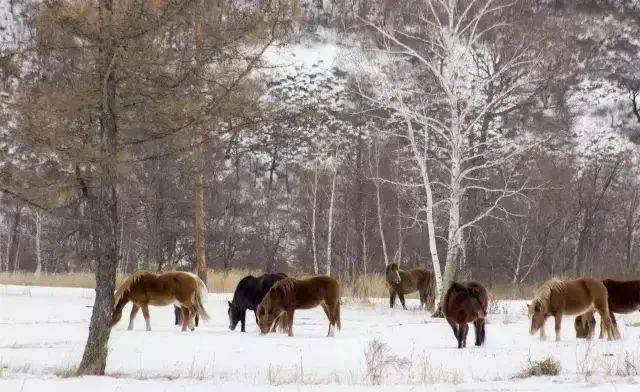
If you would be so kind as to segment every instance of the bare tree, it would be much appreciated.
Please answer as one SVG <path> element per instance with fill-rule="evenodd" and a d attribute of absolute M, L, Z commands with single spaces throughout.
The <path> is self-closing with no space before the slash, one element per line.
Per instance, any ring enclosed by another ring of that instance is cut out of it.
<path fill-rule="evenodd" d="M 418 13 L 417 30 L 407 31 L 374 26 L 389 43 L 387 54 L 394 56 L 405 56 L 418 65 L 415 69 L 397 71 L 390 81 L 392 93 L 372 98 L 376 103 L 395 112 L 404 125 L 404 130 L 394 134 L 406 141 L 412 160 L 402 160 L 417 172 L 419 183 L 410 183 L 410 187 L 420 186 L 423 190 L 424 201 L 419 211 L 425 214 L 433 263 L 439 296 L 455 278 L 462 257 L 465 232 L 484 219 L 505 213 L 502 203 L 506 199 L 520 195 L 526 189 L 509 170 L 503 170 L 507 163 L 522 153 L 523 149 L 499 135 L 486 139 L 475 138 L 479 130 L 500 121 L 502 115 L 529 97 L 527 93 L 536 79 L 536 69 L 539 59 L 524 43 L 512 42 L 508 50 L 494 44 L 507 23 L 502 19 L 505 10 L 512 6 L 511 2 L 495 1 L 440 1 L 424 0 Z M 445 228 L 447 248 L 443 278 L 439 278 L 440 265 L 438 254 L 434 216 L 436 206 L 446 207 L 448 216 Z M 465 196 L 473 191 L 482 193 L 492 201 L 465 220 L 462 215 L 465 205 Z M 410 79 L 422 81 L 419 87 L 411 86 Z"/>
<path fill-rule="evenodd" d="M 281 32 L 287 8 L 277 1 L 261 8 L 226 5 L 224 23 L 203 17 L 201 42 L 193 37 L 194 20 L 202 17 L 202 4 L 196 1 L 149 2 L 100 0 L 96 2 L 47 1 L 34 8 L 37 30 L 24 59 L 30 62 L 28 82 L 21 83 L 9 109 L 14 117 L 12 136 L 52 168 L 43 179 L 38 171 L 29 173 L 19 167 L 13 169 L 21 175 L 12 175 L 1 184 L 3 191 L 15 193 L 30 204 L 63 206 L 80 205 L 79 212 L 74 218 L 80 232 L 87 228 L 90 247 L 86 264 L 95 265 L 96 293 L 87 342 L 77 374 L 104 374 L 111 326 L 116 274 L 124 233 L 121 218 L 125 186 L 144 162 L 168 155 L 193 151 L 195 135 L 202 135 L 202 143 L 215 141 L 230 128 L 221 118 L 242 117 L 256 96 L 247 82 L 258 58 Z M 75 88 L 61 89 L 60 82 Z M 199 61 L 193 63 L 194 53 L 198 53 Z M 18 249 L 16 245 L 10 253 L 15 254 Z"/>
<path fill-rule="evenodd" d="M 332 257 L 332 245 L 334 228 L 333 217 L 334 213 L 335 195 L 336 185 L 338 174 L 338 170 L 334 162 L 331 168 L 331 182 L 330 201 L 328 214 L 327 235 L 327 245 L 326 258 L 325 271 L 326 275 L 331 275 Z"/>

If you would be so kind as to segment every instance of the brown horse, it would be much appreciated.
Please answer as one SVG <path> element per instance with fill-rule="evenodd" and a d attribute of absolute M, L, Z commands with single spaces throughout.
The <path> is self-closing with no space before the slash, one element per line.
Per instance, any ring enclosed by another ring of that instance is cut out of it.
<path fill-rule="evenodd" d="M 555 320 L 556 341 L 560 340 L 561 323 L 563 315 L 587 315 L 588 319 L 596 310 L 601 318 L 601 328 L 607 335 L 610 340 L 615 338 L 612 322 L 609 314 L 607 290 L 601 281 L 590 278 L 580 278 L 572 280 L 551 279 L 543 284 L 535 291 L 532 303 L 527 305 L 531 321 L 530 334 L 534 334 L 540 329 L 540 339 L 546 339 L 544 325 L 548 317 L 553 316 Z M 593 332 L 587 338 L 592 339 Z"/>
<path fill-rule="evenodd" d="M 487 312 L 489 298 L 487 291 L 480 283 L 471 281 L 462 283 L 453 282 L 447 291 L 443 300 L 443 312 L 446 319 L 450 325 L 458 342 L 458 348 L 466 347 L 466 341 L 469 328 L 468 323 L 474 322 L 475 336 L 476 338 L 475 345 L 479 346 L 483 344 L 485 340 L 485 319 Z"/>
<path fill-rule="evenodd" d="M 147 331 L 151 330 L 149 310 L 147 306 L 165 306 L 178 303 L 182 311 L 182 331 L 186 331 L 188 327 L 194 331 L 193 319 L 197 314 L 206 321 L 209 317 L 203 304 L 206 299 L 207 288 L 203 281 L 191 272 L 173 271 L 158 274 L 148 271 L 142 270 L 136 272 L 126 279 L 117 289 L 115 295 L 115 305 L 113 314 L 112 325 L 116 324 L 121 319 L 123 307 L 129 302 L 133 302 L 128 329 L 132 330 L 137 312 L 141 308 L 146 322 Z"/>
<path fill-rule="evenodd" d="M 390 307 L 393 308 L 395 304 L 396 295 L 398 296 L 403 307 L 406 311 L 406 307 L 404 295 L 417 291 L 419 292 L 421 307 L 433 309 L 434 303 L 434 279 L 433 272 L 424 268 L 415 268 L 407 270 L 400 269 L 399 264 L 394 262 L 388 265 L 386 268 L 385 276 L 390 296 Z"/>
<path fill-rule="evenodd" d="M 625 314 L 640 310 L 640 280 L 621 281 L 610 279 L 603 279 L 602 282 L 606 288 L 608 293 L 608 299 L 609 313 L 613 326 L 616 339 L 620 338 L 619 330 L 617 326 L 617 321 L 613 313 Z M 576 337 L 581 338 L 586 338 L 589 334 L 595 324 L 595 318 L 585 321 L 583 316 L 578 316 L 574 323 L 576 330 Z"/>
<path fill-rule="evenodd" d="M 310 309 L 320 305 L 329 319 L 329 328 L 327 336 L 333 336 L 333 328 L 341 329 L 340 314 L 340 285 L 334 278 L 327 276 L 316 276 L 305 279 L 286 278 L 276 282 L 263 298 L 256 311 L 256 318 L 262 334 L 267 334 L 279 317 L 284 317 L 282 324 L 289 336 L 293 336 L 293 318 L 295 309 Z"/>

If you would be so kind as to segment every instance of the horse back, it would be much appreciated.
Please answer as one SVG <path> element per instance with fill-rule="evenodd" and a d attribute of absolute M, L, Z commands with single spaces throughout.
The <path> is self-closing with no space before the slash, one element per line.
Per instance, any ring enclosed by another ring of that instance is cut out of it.
<path fill-rule="evenodd" d="M 147 303 L 152 305 L 163 306 L 170 304 L 176 301 L 182 302 L 190 299 L 195 291 L 199 290 L 199 280 L 196 275 L 190 273 L 178 271 L 171 271 L 156 275 L 147 274 L 139 277 L 130 287 L 129 294 L 130 298 L 135 302 Z"/>
<path fill-rule="evenodd" d="M 433 279 L 433 272 L 425 268 L 413 268 L 406 271 L 416 283 L 419 287 L 424 284 L 429 284 Z"/>
<path fill-rule="evenodd" d="M 607 291 L 603 283 L 598 280 L 590 278 L 580 278 L 578 279 L 565 281 L 563 290 L 554 290 L 551 295 L 549 307 L 549 311 L 559 311 L 572 315 L 581 314 L 595 304 L 605 302 L 607 298 Z"/>
<path fill-rule="evenodd" d="M 603 279 L 602 282 L 606 288 L 608 293 L 609 306 L 611 311 L 617 313 L 628 313 L 636 310 L 640 308 L 640 281 L 636 280 L 622 281 L 610 279 Z"/>
<path fill-rule="evenodd" d="M 457 323 L 467 323 L 486 316 L 488 304 L 488 294 L 484 286 L 477 282 L 471 281 L 462 283 L 454 282 L 449 288 L 445 294 L 443 301 L 443 312 L 446 318 Z M 480 301 L 480 304 L 477 303 L 476 299 Z"/>
<path fill-rule="evenodd" d="M 289 295 L 293 296 L 291 303 L 295 309 L 306 309 L 315 307 L 324 302 L 330 305 L 337 303 L 340 299 L 340 288 L 337 280 L 328 276 L 317 276 L 305 279 L 293 280 L 293 289 Z"/>
<path fill-rule="evenodd" d="M 279 280 L 283 279 L 287 275 L 283 274 L 265 274 L 258 277 L 256 277 L 249 275 L 243 278 L 238 284 L 234 293 L 233 302 L 241 307 L 255 311 L 258 305 L 273 285 Z"/>

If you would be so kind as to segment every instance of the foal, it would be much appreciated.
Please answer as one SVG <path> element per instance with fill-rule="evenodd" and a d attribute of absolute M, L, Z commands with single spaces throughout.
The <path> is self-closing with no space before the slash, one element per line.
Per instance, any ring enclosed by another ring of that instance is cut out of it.
<path fill-rule="evenodd" d="M 450 325 L 458 342 L 458 348 L 466 347 L 466 341 L 469 328 L 468 323 L 473 322 L 475 331 L 475 345 L 479 346 L 483 344 L 485 340 L 485 320 L 488 304 L 488 297 L 487 290 L 478 282 L 470 281 L 462 283 L 453 282 L 444 297 L 442 310 L 447 321 Z"/>
<path fill-rule="evenodd" d="M 158 274 L 148 271 L 142 270 L 136 272 L 126 279 L 117 289 L 115 295 L 115 304 L 112 321 L 112 327 L 121 319 L 123 307 L 129 302 L 133 303 L 128 330 L 132 330 L 138 310 L 142 309 L 147 331 L 151 331 L 150 318 L 148 306 L 165 306 L 178 303 L 182 311 L 182 331 L 186 331 L 188 327 L 194 331 L 193 320 L 196 314 L 207 321 L 209 317 L 203 304 L 206 299 L 207 288 L 203 281 L 191 272 L 173 271 Z"/>

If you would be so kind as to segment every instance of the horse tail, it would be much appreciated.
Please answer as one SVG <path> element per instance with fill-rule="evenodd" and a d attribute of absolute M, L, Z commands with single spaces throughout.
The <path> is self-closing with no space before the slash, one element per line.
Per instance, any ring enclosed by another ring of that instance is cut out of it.
<path fill-rule="evenodd" d="M 199 278 L 197 278 L 198 288 L 195 293 L 195 302 L 197 314 L 204 320 L 209 320 L 210 317 L 205 308 L 204 304 L 206 301 L 208 290 L 206 284 Z"/>
<path fill-rule="evenodd" d="M 335 319 L 338 330 L 341 330 L 341 320 L 340 315 L 341 311 L 340 300 L 338 300 L 335 307 Z"/>

